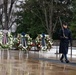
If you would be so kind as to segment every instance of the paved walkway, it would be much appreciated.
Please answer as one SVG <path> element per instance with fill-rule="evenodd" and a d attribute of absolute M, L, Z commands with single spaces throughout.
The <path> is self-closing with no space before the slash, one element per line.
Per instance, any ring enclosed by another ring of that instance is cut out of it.
<path fill-rule="evenodd" d="M 59 54 L 55 54 L 56 52 L 56 50 L 54 46 L 51 50 L 46 52 L 47 51 L 43 52 L 43 51 L 38 52 L 34 51 L 30 51 L 29 54 L 24 52 L 24 51 L 13 50 L 1 51 L 0 52 L 0 75 L 76 75 L 76 60 L 75 53 L 73 53 L 72 61 L 70 58 L 70 54 L 68 54 L 69 59 L 71 62 L 67 64 L 68 63 L 61 63 L 59 60 L 60 55 Z"/>
<path fill-rule="evenodd" d="M 76 67 L 76 62 L 74 62 L 70 61 L 69 63 L 65 63 L 65 62 L 62 63 L 58 60 L 52 59 L 40 58 L 33 58 L 36 60 L 46 61 L 56 64 L 64 65 L 68 65 L 74 67 Z"/>
<path fill-rule="evenodd" d="M 67 65 L 71 66 L 76 67 L 76 47 L 73 47 L 72 50 L 72 57 L 71 54 L 71 50 L 69 46 L 68 58 L 70 61 L 70 63 L 65 63 L 65 60 L 63 64 L 62 62 L 61 64 L 60 59 L 61 54 L 55 54 L 59 52 L 58 50 L 58 46 L 53 46 L 51 50 L 49 51 L 39 51 L 41 52 L 34 51 L 30 51 L 29 56 L 30 57 L 34 58 L 36 60 L 46 61 L 57 64 L 63 65 Z"/>
<path fill-rule="evenodd" d="M 40 51 L 39 54 L 40 55 L 44 56 L 46 58 L 52 57 L 56 57 L 55 53 L 59 53 L 59 46 L 52 46 L 52 48 L 50 50 L 46 51 L 42 52 L 44 51 Z M 76 47 L 72 47 L 72 58 L 74 59 L 75 58 L 76 60 Z M 71 48 L 69 46 L 68 55 L 69 59 L 71 56 Z M 35 51 L 35 53 L 36 53 L 36 52 Z M 38 52 L 37 53 L 38 55 Z"/>
<path fill-rule="evenodd" d="M 45 58 L 52 58 L 50 57 L 57 58 L 58 57 L 59 59 L 60 55 L 61 54 L 56 54 L 59 53 L 59 47 L 57 46 L 51 46 L 53 47 L 49 50 L 45 51 L 38 51 L 40 52 L 36 51 L 29 51 L 32 53 L 38 54 L 40 58 L 42 56 Z M 76 47 L 72 47 L 72 57 L 71 54 L 71 50 L 69 46 L 68 54 L 68 58 L 76 59 Z"/>

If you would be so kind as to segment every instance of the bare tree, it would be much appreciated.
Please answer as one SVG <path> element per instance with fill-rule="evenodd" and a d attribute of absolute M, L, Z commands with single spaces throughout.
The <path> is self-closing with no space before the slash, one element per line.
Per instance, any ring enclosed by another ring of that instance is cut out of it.
<path fill-rule="evenodd" d="M 9 30 L 11 26 L 12 26 L 15 21 L 16 16 L 15 18 L 14 13 L 14 12 L 16 9 L 15 10 L 15 5 L 17 1 L 18 0 L 3 0 L 2 4 L 1 5 L 0 12 L 1 18 L 0 19 L 2 27 L 2 29 Z"/>
<path fill-rule="evenodd" d="M 45 21 L 47 29 L 47 31 L 51 38 L 52 36 L 53 28 L 52 30 L 53 25 L 52 21 L 53 11 L 53 0 L 49 1 L 49 2 L 46 0 L 44 1 L 46 2 L 43 2 L 44 9 Z M 48 10 L 47 12 L 46 3 L 48 6 Z"/>

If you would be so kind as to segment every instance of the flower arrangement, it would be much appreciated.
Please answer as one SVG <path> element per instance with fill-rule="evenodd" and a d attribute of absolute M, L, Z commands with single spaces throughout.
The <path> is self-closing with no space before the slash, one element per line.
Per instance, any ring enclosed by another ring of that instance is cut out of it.
<path fill-rule="evenodd" d="M 2 40 L 3 36 L 2 31 L 0 31 L 0 43 L 2 43 Z"/>
<path fill-rule="evenodd" d="M 17 38 L 13 38 L 13 37 L 9 31 L 8 34 L 8 42 L 6 44 L 2 44 L 2 41 L 0 41 L 0 47 L 4 49 L 12 49 L 10 48 L 14 47 L 19 50 L 23 50 L 27 51 L 28 50 L 32 50 L 30 49 L 34 46 L 37 47 L 38 50 L 42 50 L 45 51 L 49 49 L 51 49 L 53 43 L 49 36 L 50 35 L 46 35 L 45 33 L 45 38 L 44 39 L 46 44 L 44 45 L 46 46 L 42 46 L 42 38 L 43 38 L 42 34 L 38 34 L 37 38 L 35 39 L 35 43 L 32 42 L 32 38 L 28 35 L 30 34 L 25 34 L 25 36 L 23 36 L 20 34 L 18 34 Z M 22 37 L 26 38 L 27 45 L 25 46 L 23 46 L 22 42 L 21 44 L 21 39 Z M 4 37 L 3 36 L 2 32 L 0 32 L 0 38 Z M 1 38 L 1 40 L 2 40 L 2 39 Z"/>
<path fill-rule="evenodd" d="M 8 39 L 11 39 L 11 36 L 10 38 L 8 33 L 9 33 L 11 33 L 5 30 L 1 30 L 3 31 L 0 31 L 0 47 L 3 49 L 10 49 L 11 48 L 13 43 L 10 42 L 12 41 Z M 3 40 L 4 33 L 7 33 L 7 34 L 8 43 L 7 41 L 4 45 Z"/>
<path fill-rule="evenodd" d="M 22 37 L 24 36 L 21 36 L 19 33 L 16 39 L 15 37 L 15 40 L 13 41 L 14 45 L 13 45 L 16 49 L 21 50 L 26 50 L 24 51 L 29 50 L 30 50 L 32 46 L 32 38 L 30 38 L 30 37 L 27 33 L 24 37 L 25 39 L 26 37 L 27 46 L 23 46 L 23 44 L 21 42 L 21 37 Z"/>
<path fill-rule="evenodd" d="M 17 50 L 20 43 L 20 40 L 17 38 L 15 38 L 13 42 L 13 48 L 14 46 Z"/>
<path fill-rule="evenodd" d="M 44 46 L 42 46 L 42 36 L 43 38 L 42 34 L 38 34 L 37 38 L 36 39 L 36 44 L 38 49 L 45 51 L 48 49 L 51 49 L 53 43 L 48 34 L 47 36 L 45 33 L 45 38 L 44 38 L 46 45 Z"/>
<path fill-rule="evenodd" d="M 21 44 L 17 47 L 21 50 L 27 51 L 27 46 L 25 47 Z"/>
<path fill-rule="evenodd" d="M 39 33 L 35 40 L 36 41 L 36 45 L 39 50 L 41 50 L 41 39 L 42 37 Z"/>
<path fill-rule="evenodd" d="M 8 44 L 1 44 L 0 42 L 0 47 L 3 49 L 9 49 L 10 47 L 11 46 L 7 43 Z"/>
<path fill-rule="evenodd" d="M 50 39 L 49 35 L 45 35 L 45 38 L 47 49 L 51 49 L 51 48 L 53 44 L 52 40 Z"/>
<path fill-rule="evenodd" d="M 27 43 L 27 50 L 31 50 L 33 44 L 32 39 L 29 35 L 30 34 L 26 34 L 25 36 Z"/>
<path fill-rule="evenodd" d="M 46 51 L 47 50 L 47 46 L 42 46 L 41 49 L 42 51 Z"/>

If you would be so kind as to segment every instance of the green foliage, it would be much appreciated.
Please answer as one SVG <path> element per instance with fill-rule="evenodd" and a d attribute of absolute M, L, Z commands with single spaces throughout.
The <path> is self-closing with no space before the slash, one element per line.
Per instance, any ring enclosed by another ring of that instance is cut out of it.
<path fill-rule="evenodd" d="M 46 31 L 44 25 L 46 23 L 42 22 L 45 21 L 42 19 L 44 19 L 43 15 L 36 2 L 35 1 L 35 0 L 34 1 L 31 0 L 29 0 L 30 2 L 28 2 L 26 3 L 28 4 L 24 4 L 22 5 L 23 10 L 23 11 L 17 13 L 18 19 L 16 20 L 17 26 L 18 24 L 17 31 L 15 32 L 19 33 L 24 32 L 30 34 L 32 38 L 34 38 L 38 35 L 36 34 L 44 33 L 42 32 L 46 33 Z M 24 7 L 25 5 L 25 8 L 23 8 Z M 33 2 L 31 3 L 31 1 Z M 26 11 L 25 9 L 26 7 Z M 32 11 L 33 11 L 33 12 L 32 13 Z M 39 11 L 39 12 L 38 13 L 38 11 Z"/>
<path fill-rule="evenodd" d="M 71 22 L 71 24 L 70 28 L 72 32 L 72 35 L 73 39 L 76 39 L 76 22 Z"/>
<path fill-rule="evenodd" d="M 48 26 L 50 29 L 50 20 L 49 15 L 50 5 L 51 1 L 49 0 L 25 0 L 25 3 L 23 3 L 19 6 L 17 6 L 23 10 L 16 13 L 17 17 L 18 17 L 16 21 L 17 25 L 18 25 L 17 30 L 16 32 L 19 33 L 24 32 L 30 34 L 32 38 L 34 38 L 38 35 L 37 34 L 43 33 L 47 33 L 48 30 L 46 26 L 45 17 L 44 8 L 47 12 L 46 14 L 48 22 Z M 76 28 L 75 30 L 76 26 L 75 27 L 76 23 L 75 25 L 76 17 L 76 1 L 74 0 L 72 2 L 68 2 L 63 4 L 61 0 L 54 0 L 53 5 L 53 15 L 51 15 L 53 19 L 52 20 L 52 26 L 53 24 L 52 28 L 53 28 L 56 22 L 57 21 L 57 25 L 56 24 L 55 31 L 56 33 L 54 33 L 53 38 L 56 39 L 57 39 L 57 29 L 58 30 L 60 29 L 60 25 L 59 20 L 58 22 L 57 19 L 60 15 L 62 22 L 63 22 L 65 21 L 71 24 L 71 25 L 70 27 L 73 33 L 73 37 L 76 38 L 75 32 Z M 73 8 L 70 7 L 73 6 Z M 70 0 L 66 0 L 68 1 Z M 45 6 L 44 4 L 45 2 Z"/>
<path fill-rule="evenodd" d="M 72 7 L 71 11 L 73 12 L 73 15 L 71 15 L 73 19 L 72 20 L 70 23 L 70 28 L 72 31 L 73 40 L 74 39 L 76 39 L 76 0 L 73 0 L 72 3 Z"/>

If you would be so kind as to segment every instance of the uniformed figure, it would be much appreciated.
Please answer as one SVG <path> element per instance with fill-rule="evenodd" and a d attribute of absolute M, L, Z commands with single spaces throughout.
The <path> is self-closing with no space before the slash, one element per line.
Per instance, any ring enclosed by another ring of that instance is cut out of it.
<path fill-rule="evenodd" d="M 68 23 L 63 23 L 62 28 L 61 30 L 60 28 L 59 36 L 60 40 L 59 53 L 62 53 L 62 55 L 60 59 L 61 62 L 64 62 L 63 59 L 64 57 L 65 59 L 66 64 L 67 63 L 69 63 L 69 61 L 67 57 L 68 50 L 69 42 L 71 46 L 72 44 L 72 37 L 71 32 L 68 27 L 67 24 Z"/>

